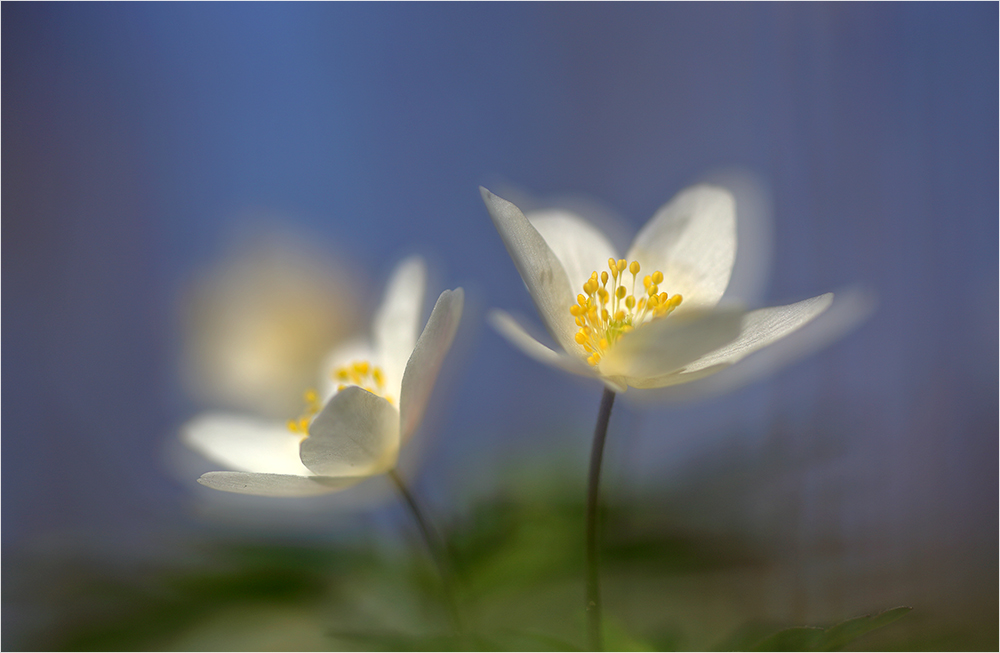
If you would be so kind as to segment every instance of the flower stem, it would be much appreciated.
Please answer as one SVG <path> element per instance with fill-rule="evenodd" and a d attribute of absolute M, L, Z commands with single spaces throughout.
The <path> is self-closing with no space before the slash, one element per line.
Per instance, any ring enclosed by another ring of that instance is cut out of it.
<path fill-rule="evenodd" d="M 461 635 L 463 631 L 463 626 L 454 591 L 451 572 L 443 546 L 425 517 L 416 500 L 398 473 L 394 469 L 387 472 L 414 518 L 432 558 L 438 568 L 453 630 L 456 635 Z"/>
<path fill-rule="evenodd" d="M 593 651 L 603 651 L 601 625 L 601 605 L 597 537 L 597 521 L 600 475 L 605 441 L 611 412 L 616 394 L 611 390 L 606 388 L 603 393 L 593 439 L 591 454 L 587 495 L 586 524 L 586 605 L 589 649 Z"/>

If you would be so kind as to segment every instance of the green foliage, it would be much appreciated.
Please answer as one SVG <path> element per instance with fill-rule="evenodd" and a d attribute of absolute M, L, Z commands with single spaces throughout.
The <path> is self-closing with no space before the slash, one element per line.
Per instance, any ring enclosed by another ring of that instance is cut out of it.
<path fill-rule="evenodd" d="M 878 613 L 850 619 L 828 628 L 804 627 L 788 628 L 763 639 L 750 649 L 754 651 L 837 651 L 869 632 L 887 625 L 911 611 L 910 607 L 902 606 Z"/>
<path fill-rule="evenodd" d="M 55 613 L 54 626 L 13 648 L 51 648 L 61 650 L 166 650 L 170 649 L 576 651 L 585 647 L 583 603 L 583 505 L 575 484 L 552 482 L 481 502 L 442 532 L 456 576 L 458 597 L 468 629 L 462 634 L 452 633 L 439 577 L 423 546 L 404 547 L 412 525 L 403 521 L 397 546 L 306 541 L 213 542 L 201 545 L 195 562 L 142 570 L 72 563 L 72 573 L 54 574 L 60 595 L 42 594 L 35 597 Z M 706 648 L 733 626 L 750 620 L 720 601 L 739 580 L 752 583 L 769 565 L 767 557 L 741 538 L 686 529 L 663 504 L 647 499 L 628 506 L 607 504 L 602 512 L 602 575 L 604 587 L 606 649 L 627 651 L 684 650 Z M 716 648 L 723 650 L 836 650 L 905 614 L 910 608 L 900 608 L 827 627 L 776 629 L 748 623 Z"/>

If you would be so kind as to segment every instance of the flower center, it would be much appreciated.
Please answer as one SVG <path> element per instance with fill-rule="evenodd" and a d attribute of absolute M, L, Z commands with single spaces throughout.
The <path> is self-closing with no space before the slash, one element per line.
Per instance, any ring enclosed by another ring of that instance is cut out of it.
<path fill-rule="evenodd" d="M 367 361 L 358 361 L 335 369 L 332 374 L 333 380 L 338 381 L 337 392 L 351 385 L 358 386 L 369 392 L 384 398 L 393 405 L 393 398 L 385 392 L 385 376 L 381 367 L 372 365 Z"/>
<path fill-rule="evenodd" d="M 636 260 L 628 264 L 625 259 L 608 259 L 609 271 L 593 272 L 583 286 L 584 294 L 577 295 L 577 303 L 569 308 L 580 328 L 574 339 L 590 354 L 586 361 L 591 365 L 596 366 L 606 351 L 625 334 L 647 322 L 667 315 L 680 305 L 683 297 L 679 294 L 670 296 L 665 292 L 660 292 L 658 285 L 664 278 L 662 272 L 656 271 L 642 278 L 642 288 L 637 294 L 636 289 L 640 266 Z M 631 287 L 626 287 L 625 274 L 626 268 L 632 277 Z M 612 280 L 611 289 L 608 289 L 608 280 Z"/>
<path fill-rule="evenodd" d="M 371 365 L 368 361 L 358 361 L 338 368 L 331 373 L 332 378 L 338 382 L 337 392 L 353 385 L 386 399 L 390 404 L 394 403 L 393 398 L 385 392 L 385 380 L 383 371 L 380 367 Z M 309 436 L 309 426 L 313 418 L 322 408 L 317 391 L 309 388 L 304 394 L 305 408 L 302 414 L 296 419 L 289 420 L 287 424 L 290 431 L 302 435 L 303 439 Z"/>

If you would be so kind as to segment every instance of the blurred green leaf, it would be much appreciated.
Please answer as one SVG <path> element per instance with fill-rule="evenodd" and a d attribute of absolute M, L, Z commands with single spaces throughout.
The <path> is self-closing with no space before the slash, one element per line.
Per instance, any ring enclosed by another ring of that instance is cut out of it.
<path fill-rule="evenodd" d="M 751 649 L 757 651 L 836 651 L 865 634 L 871 631 L 889 624 L 911 611 L 910 607 L 901 606 L 875 614 L 854 618 L 840 623 L 826 629 L 813 627 L 799 627 L 782 630 L 764 639 Z"/>
<path fill-rule="evenodd" d="M 654 651 L 661 650 L 654 644 L 643 640 L 635 636 L 627 630 L 615 620 L 611 619 L 603 619 L 603 638 L 604 649 L 610 651 Z"/>
<path fill-rule="evenodd" d="M 543 634 L 511 630 L 505 630 L 486 635 L 474 633 L 455 635 L 432 634 L 416 635 L 386 631 L 356 632 L 332 632 L 330 636 L 350 644 L 352 648 L 377 651 L 382 650 L 411 651 L 580 651 L 581 649 L 563 640 Z"/>

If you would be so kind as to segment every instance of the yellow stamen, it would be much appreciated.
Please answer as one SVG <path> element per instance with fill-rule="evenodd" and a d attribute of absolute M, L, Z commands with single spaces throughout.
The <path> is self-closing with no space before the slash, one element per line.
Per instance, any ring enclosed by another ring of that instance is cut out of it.
<path fill-rule="evenodd" d="M 379 366 L 372 365 L 369 361 L 362 360 L 343 365 L 332 371 L 330 375 L 333 380 L 337 381 L 336 392 L 340 392 L 351 386 L 357 386 L 373 394 L 381 396 L 392 403 L 388 395 L 384 394 L 386 386 L 386 379 L 384 370 Z M 301 416 L 295 420 L 289 420 L 288 427 L 290 431 L 308 436 L 310 422 L 322 409 L 318 392 L 312 388 L 304 393 L 305 408 Z"/>
<path fill-rule="evenodd" d="M 657 270 L 648 275 L 638 276 L 641 269 L 639 261 L 628 262 L 624 259 L 608 258 L 608 271 L 599 272 L 594 271 L 581 287 L 584 292 L 576 296 L 576 303 L 568 308 L 579 330 L 574 335 L 574 340 L 587 354 L 586 361 L 593 366 L 597 366 L 603 357 L 621 337 L 648 322 L 669 315 L 681 302 L 681 295 L 670 296 L 665 292 L 661 292 L 659 286 L 664 279 L 663 273 Z M 620 277 L 626 269 L 632 274 L 631 290 Z M 643 289 L 637 293 L 635 288 L 640 278 Z M 608 280 L 613 280 L 611 288 L 607 288 Z"/>

